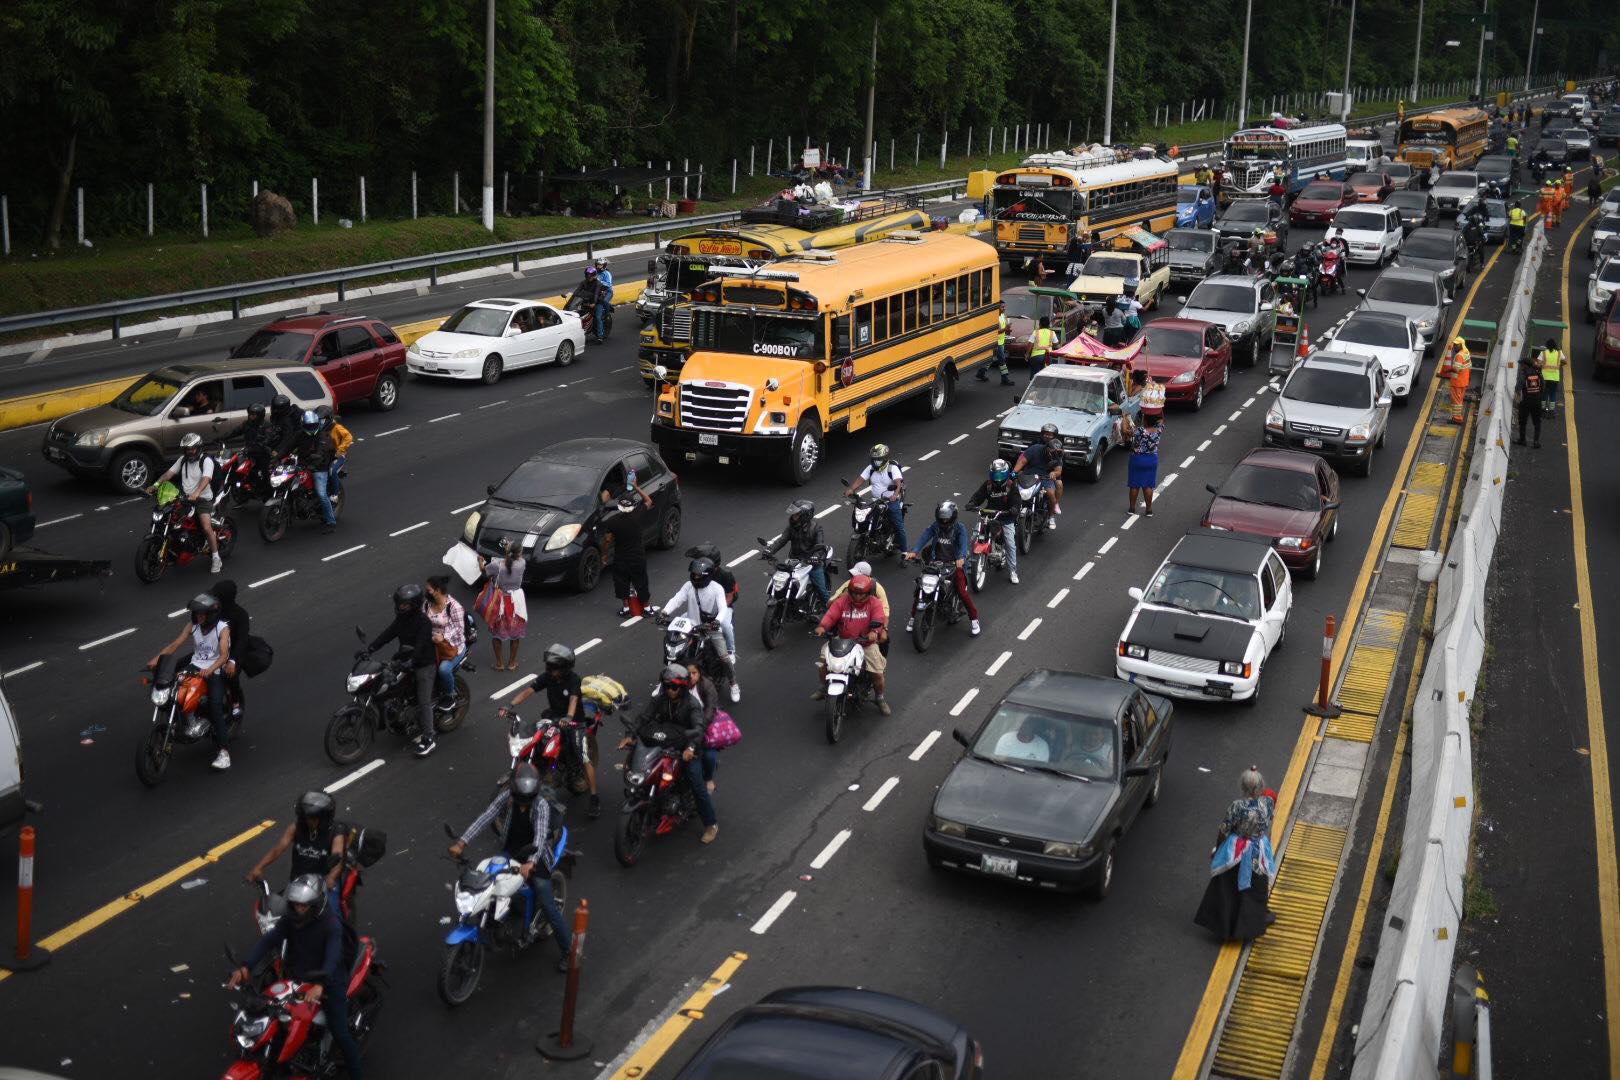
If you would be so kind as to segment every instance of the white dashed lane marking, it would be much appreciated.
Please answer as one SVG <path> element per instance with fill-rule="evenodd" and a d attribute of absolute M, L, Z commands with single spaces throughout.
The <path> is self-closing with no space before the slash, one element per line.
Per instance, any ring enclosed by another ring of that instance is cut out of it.
<path fill-rule="evenodd" d="M 1243 403 L 1243 407 L 1246 408 L 1254 404 L 1257 398 L 1257 395 L 1252 395 Z"/>
<path fill-rule="evenodd" d="M 510 684 L 499 689 L 490 695 L 490 700 L 497 700 L 513 693 L 535 679 L 536 674 L 530 674 L 522 677 Z"/>
<path fill-rule="evenodd" d="M 321 558 L 321 562 L 329 562 L 360 550 L 367 546 L 364 544 L 358 544 Z"/>
<path fill-rule="evenodd" d="M 1120 531 L 1126 531 L 1133 527 L 1138 519 L 1136 515 L 1132 514 L 1133 515 L 1127 517 L 1127 518 L 1120 527 Z"/>
<path fill-rule="evenodd" d="M 824 868 L 852 834 L 851 830 L 844 829 L 834 836 L 810 864 L 810 868 L 814 870 L 820 870 Z"/>
<path fill-rule="evenodd" d="M 483 404 L 477 407 L 480 410 L 487 409 L 508 403 L 509 399 L 501 399 L 496 401 Z"/>
<path fill-rule="evenodd" d="M 406 425 L 394 429 L 390 429 L 372 436 L 372 438 L 379 438 L 409 430 L 410 425 Z"/>
<path fill-rule="evenodd" d="M 985 676 L 992 676 L 996 675 L 1005 663 L 1013 655 L 1011 651 L 1003 651 L 991 665 L 985 671 Z"/>
<path fill-rule="evenodd" d="M 976 430 L 982 430 L 985 428 L 997 423 L 1001 417 L 998 416 L 993 416 L 977 425 L 976 426 Z"/>
<path fill-rule="evenodd" d="M 594 638 L 575 648 L 576 655 L 592 648 L 602 643 L 602 638 Z"/>
<path fill-rule="evenodd" d="M 1064 599 L 1069 595 L 1069 589 L 1064 587 L 1054 594 L 1047 604 L 1048 609 L 1054 609 L 1061 604 Z"/>
<path fill-rule="evenodd" d="M 816 520 L 826 517 L 842 508 L 842 501 L 830 505 L 815 515 Z"/>
<path fill-rule="evenodd" d="M 924 756 L 941 734 L 939 730 L 933 730 L 928 733 L 911 753 L 908 759 L 914 762 L 919 761 Z"/>
<path fill-rule="evenodd" d="M 431 424 L 450 419 L 460 416 L 462 414 L 459 411 L 433 418 L 427 421 L 427 423 Z"/>
<path fill-rule="evenodd" d="M 783 914 L 796 898 L 797 894 L 792 890 L 787 890 L 751 928 L 751 932 L 761 935 L 765 934 L 778 918 Z"/>
<path fill-rule="evenodd" d="M 249 588 L 257 588 L 262 586 L 287 577 L 296 573 L 296 569 L 290 569 L 250 583 Z"/>
<path fill-rule="evenodd" d="M 950 715 L 954 717 L 961 715 L 978 694 L 977 687 L 968 689 L 955 704 L 950 711 Z"/>
<path fill-rule="evenodd" d="M 1085 578 L 1095 565 L 1094 561 L 1087 561 L 1075 574 L 1072 580 L 1079 581 Z"/>
<path fill-rule="evenodd" d="M 1227 430 L 1227 424 L 1223 424 L 1214 429 L 1213 435 L 1218 436 L 1222 434 Z"/>
<path fill-rule="evenodd" d="M 900 782 L 899 777 L 893 776 L 886 780 L 863 806 L 864 812 L 872 812 L 876 810 L 887 796 Z"/>
<path fill-rule="evenodd" d="M 758 548 L 752 548 L 727 563 L 727 568 L 735 568 L 750 559 L 759 554 Z"/>
<path fill-rule="evenodd" d="M 958 444 L 970 437 L 970 433 L 963 433 L 950 440 L 947 445 L 953 446 Z"/>
<path fill-rule="evenodd" d="M 1184 469 L 1189 467 L 1195 462 L 1195 455 L 1189 455 L 1181 464 L 1180 468 Z"/>
<path fill-rule="evenodd" d="M 480 500 L 461 507 L 456 508 L 451 511 L 451 515 L 459 515 L 482 505 L 484 500 Z"/>
<path fill-rule="evenodd" d="M 1173 483 L 1178 477 L 1180 473 L 1173 472 L 1163 479 L 1158 486 L 1158 490 L 1161 492 Z"/>
<path fill-rule="evenodd" d="M 1201 443 L 1197 449 L 1197 452 L 1201 453 L 1208 449 L 1211 444 L 1211 440 L 1206 439 Z"/>
<path fill-rule="evenodd" d="M 1038 617 L 1033 619 L 1018 636 L 1018 640 L 1023 641 L 1027 641 L 1041 624 L 1042 620 Z"/>
<path fill-rule="evenodd" d="M 1101 555 L 1105 554 L 1113 548 L 1118 541 L 1118 536 L 1110 536 L 1099 548 L 1097 553 Z"/>
<path fill-rule="evenodd" d="M 38 660 L 3 673 L 3 678 L 11 678 L 37 669 L 45 665 L 45 660 Z M 917 761 L 917 756 L 912 759 Z M 935 735 L 937 738 L 937 731 Z"/>
<path fill-rule="evenodd" d="M 1228 416 L 1228 422 L 1234 422 L 1240 419 L 1241 415 L 1241 410 L 1235 410 Z M 1217 429 L 1219 431 L 1224 429 Z"/>
<path fill-rule="evenodd" d="M 397 537 L 425 526 L 430 523 L 424 520 L 398 530 L 394 531 L 389 534 L 390 537 Z"/>
<path fill-rule="evenodd" d="M 922 455 L 918 458 L 918 462 L 928 461 L 939 454 L 940 450 L 936 449 L 928 452 Z"/>

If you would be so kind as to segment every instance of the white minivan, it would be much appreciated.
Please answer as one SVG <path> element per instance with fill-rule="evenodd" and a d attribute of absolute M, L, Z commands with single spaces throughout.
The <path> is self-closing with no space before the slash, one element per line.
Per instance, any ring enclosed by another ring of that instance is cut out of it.
<path fill-rule="evenodd" d="M 1329 229 L 1330 237 L 1340 228 L 1349 248 L 1348 261 L 1379 267 L 1392 260 L 1403 236 L 1399 209 L 1390 205 L 1365 203 L 1339 209 Z"/>
<path fill-rule="evenodd" d="M 1372 166 L 1377 163 L 1384 153 L 1382 143 L 1376 140 L 1348 139 L 1345 143 L 1347 174 L 1364 171 L 1372 171 Z"/>

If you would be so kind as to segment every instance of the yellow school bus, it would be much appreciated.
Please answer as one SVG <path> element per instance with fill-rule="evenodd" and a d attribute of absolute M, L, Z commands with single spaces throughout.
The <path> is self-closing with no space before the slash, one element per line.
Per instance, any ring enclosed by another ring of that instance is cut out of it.
<path fill-rule="evenodd" d="M 1489 116 L 1481 110 L 1458 108 L 1408 117 L 1399 128 L 1398 159 L 1418 168 L 1426 168 L 1437 162 L 1446 170 L 1472 167 L 1488 149 Z"/>
<path fill-rule="evenodd" d="M 1039 257 L 1056 264 L 1082 260 L 1077 251 L 1081 232 L 1089 232 L 1094 243 L 1103 247 L 1124 230 L 1134 228 L 1160 233 L 1174 227 L 1179 180 L 1177 163 L 1160 157 L 1100 164 L 1094 155 L 1034 155 L 1021 165 L 999 175 L 992 190 L 992 211 L 997 251 L 1012 264 Z"/>
<path fill-rule="evenodd" d="M 790 483 L 805 484 L 820 467 L 826 435 L 837 430 L 860 431 L 877 411 L 911 399 L 931 419 L 949 407 L 958 380 L 990 358 L 996 334 L 1000 288 L 997 252 L 989 245 L 964 235 L 907 232 L 836 251 L 806 253 L 760 267 L 727 271 L 694 290 L 691 301 L 693 350 L 679 374 L 662 372 L 657 388 L 650 434 L 668 462 L 714 459 L 725 465 L 766 458 L 778 462 Z"/>
<path fill-rule="evenodd" d="M 642 323 L 637 359 L 643 379 L 651 385 L 657 365 L 678 371 L 691 349 L 691 312 L 688 302 L 693 289 L 725 269 L 753 267 L 800 252 L 841 248 L 884 237 L 899 229 L 926 230 L 930 221 L 916 196 L 871 196 L 844 204 L 799 204 L 794 200 L 780 198 L 741 213 L 739 225 L 711 228 L 672 240 L 648 265 L 647 285 L 636 305 Z"/>

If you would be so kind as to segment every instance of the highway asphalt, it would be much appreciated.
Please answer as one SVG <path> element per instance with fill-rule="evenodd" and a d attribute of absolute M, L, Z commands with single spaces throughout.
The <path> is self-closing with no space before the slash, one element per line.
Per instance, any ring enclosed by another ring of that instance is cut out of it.
<path fill-rule="evenodd" d="M 762 563 L 740 565 L 741 744 L 721 757 L 718 842 L 700 847 L 695 827 L 651 843 L 641 866 L 623 871 L 611 856 L 612 816 L 569 815 L 581 856 L 571 890 L 593 909 L 579 1026 L 596 1040 L 592 1061 L 553 1072 L 584 1076 L 618 1055 L 733 951 L 749 954 L 726 991 L 665 1062 L 681 1062 L 728 1011 L 782 985 L 825 980 L 895 990 L 960 1017 L 984 1043 L 992 1076 L 1168 1074 L 1219 947 L 1190 921 L 1206 880 L 1208 841 L 1247 764 L 1279 782 L 1318 674 L 1318 628 L 1344 605 L 1418 409 L 1399 410 L 1372 479 L 1345 478 L 1342 526 L 1318 581 L 1298 584 L 1288 643 L 1267 670 L 1259 706 L 1180 706 L 1163 802 L 1142 816 L 1122 845 L 1113 895 L 1101 904 L 1004 888 L 929 871 L 919 848 L 924 813 L 956 753 L 950 727 L 974 724 L 1025 671 L 1044 666 L 1109 673 L 1129 598 L 1207 505 L 1205 490 L 1258 442 L 1267 396 L 1262 372 L 1240 370 L 1198 413 L 1169 413 L 1154 519 L 1126 517 L 1123 457 L 1111 459 L 1096 490 L 1071 482 L 1060 529 L 1039 539 L 1016 587 L 996 579 L 983 595 L 984 635 L 948 627 L 925 658 L 897 642 L 890 666 L 892 718 L 858 717 L 839 746 L 827 746 L 812 702 L 814 645 L 795 632 L 771 655 L 756 644 Z M 349 506 L 335 536 L 299 528 L 274 547 L 258 541 L 252 510 L 228 572 L 277 657 L 270 673 L 249 683 L 249 723 L 229 774 L 210 774 L 202 748 L 181 751 L 162 787 L 146 791 L 133 776 L 134 747 L 151 714 L 137 670 L 181 625 L 171 614 L 212 580 L 194 568 L 142 587 L 129 570 L 145 510 L 40 462 L 41 427 L 0 434 L 0 458 L 33 480 L 42 548 L 114 559 L 114 579 L 6 595 L 0 662 L 23 726 L 31 795 L 41 801 L 36 927 L 51 932 L 266 819 L 285 822 L 298 792 L 343 778 L 321 752 L 321 731 L 343 696 L 355 625 L 381 626 L 394 585 L 431 574 L 485 487 L 537 446 L 586 434 L 646 438 L 647 397 L 633 371 L 632 318 L 618 336 L 567 370 L 515 374 L 495 387 L 409 384 L 394 413 L 354 412 Z M 475 815 L 507 758 L 491 695 L 515 677 L 491 672 L 481 647 L 473 716 L 426 761 L 380 741 L 382 765 L 341 790 L 339 815 L 387 830 L 391 853 L 367 875 L 360 920 L 391 965 L 391 994 L 367 1063 L 371 1076 L 444 1075 L 477 1056 L 482 1076 L 532 1076 L 534 1038 L 553 1029 L 563 984 L 545 954 L 493 959 L 471 1003 L 446 1011 L 432 990 L 450 901 L 441 822 L 462 826 Z M 0 984 L 7 1017 L 0 1061 L 84 1077 L 209 1071 L 227 1060 L 221 943 L 251 943 L 250 892 L 239 879 L 270 841 L 268 832 L 61 949 L 50 968 Z M 780 529 L 786 502 L 803 493 L 825 508 L 880 437 L 907 466 L 917 529 L 936 499 L 971 492 L 994 454 L 995 418 L 1012 403 L 1008 390 L 969 380 L 940 420 L 881 413 L 868 433 L 832 441 L 827 471 L 802 492 L 760 475 L 677 464 L 686 501 L 685 545 L 712 538 L 731 559 Z M 553 639 L 581 648 L 580 670 L 611 673 L 641 693 L 655 676 L 659 635 L 645 623 L 622 628 L 606 584 L 592 594 L 535 597 L 525 662 Z M 686 561 L 679 550 L 652 556 L 653 589 L 661 600 L 680 582 Z M 1349 310 L 1354 292 L 1307 313 L 1315 335 Z M 911 574 L 887 564 L 878 571 L 894 599 L 909 595 Z M 848 536 L 845 510 L 822 518 L 834 543 Z M 1474 314 L 1492 315 L 1499 300 L 1487 285 Z M 1374 274 L 1355 268 L 1349 284 L 1364 287 Z"/>

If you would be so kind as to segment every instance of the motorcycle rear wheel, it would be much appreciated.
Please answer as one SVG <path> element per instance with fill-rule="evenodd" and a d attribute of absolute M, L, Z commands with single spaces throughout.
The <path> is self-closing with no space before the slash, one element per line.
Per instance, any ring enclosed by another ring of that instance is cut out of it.
<path fill-rule="evenodd" d="M 779 602 L 768 602 L 764 611 L 761 624 L 761 640 L 765 648 L 774 649 L 780 644 L 785 620 L 785 605 Z"/>
<path fill-rule="evenodd" d="M 484 949 L 482 944 L 474 939 L 447 946 L 437 981 L 438 994 L 447 1006 L 455 1007 L 465 1003 L 475 991 L 481 976 L 484 959 Z"/>
<path fill-rule="evenodd" d="M 647 809 L 643 808 L 627 814 L 620 828 L 614 834 L 614 850 L 615 856 L 620 865 L 627 868 L 632 867 L 638 862 L 645 845 L 648 831 Z"/>
<path fill-rule="evenodd" d="M 268 543 L 274 543 L 282 539 L 286 534 L 288 522 L 288 511 L 286 505 L 280 502 L 264 506 L 261 515 L 258 527 L 262 539 Z"/>
<path fill-rule="evenodd" d="M 926 652 L 932 643 L 935 627 L 935 606 L 932 604 L 914 617 L 912 633 L 912 639 L 915 651 L 919 653 Z"/>
<path fill-rule="evenodd" d="M 1038 528 L 1044 527 L 1044 522 L 1040 516 L 1036 516 L 1030 521 L 1020 520 L 1018 524 L 1016 542 L 1020 553 L 1026 555 L 1030 554 L 1033 544 L 1033 540 Z"/>
<path fill-rule="evenodd" d="M 155 535 L 143 538 L 137 549 L 134 568 L 136 577 L 144 583 L 154 583 L 163 576 L 167 568 L 167 562 L 163 548 L 163 540 Z"/>
<path fill-rule="evenodd" d="M 337 711 L 327 725 L 324 742 L 327 754 L 334 763 L 343 766 L 352 764 L 362 756 L 372 743 L 375 732 L 375 719 L 374 708 L 368 706 L 364 709 L 348 706 Z"/>
<path fill-rule="evenodd" d="M 166 744 L 166 732 L 163 726 L 153 725 L 143 737 L 137 748 L 135 767 L 138 777 L 145 786 L 154 787 L 163 781 L 172 752 L 172 747 Z"/>
<path fill-rule="evenodd" d="M 846 688 L 846 694 L 834 695 L 828 694 L 825 700 L 825 727 L 827 740 L 831 744 L 837 744 L 840 740 L 845 709 L 844 700 L 848 692 Z"/>
<path fill-rule="evenodd" d="M 217 514 L 214 519 L 214 526 L 219 553 L 222 559 L 228 558 L 234 549 L 239 535 L 235 520 L 223 514 Z"/>
<path fill-rule="evenodd" d="M 470 706 L 470 688 L 462 675 L 458 672 L 454 675 L 455 695 L 455 707 L 449 712 L 434 711 L 434 727 L 437 732 L 444 733 L 456 730 L 464 721 Z"/>

